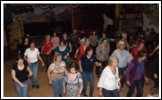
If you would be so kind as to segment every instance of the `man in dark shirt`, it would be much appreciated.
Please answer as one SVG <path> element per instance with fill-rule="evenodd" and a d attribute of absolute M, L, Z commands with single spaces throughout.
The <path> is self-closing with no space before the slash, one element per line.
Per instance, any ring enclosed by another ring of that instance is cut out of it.
<path fill-rule="evenodd" d="M 94 79 L 93 70 L 94 62 L 96 65 L 95 61 L 96 63 L 96 59 L 93 55 L 93 48 L 89 47 L 86 49 L 85 55 L 82 56 L 79 63 L 80 67 L 80 72 L 82 73 L 83 79 L 83 85 L 84 83 L 83 87 L 84 85 L 83 90 L 82 92 L 84 96 L 88 96 L 86 95 L 86 91 L 88 80 L 90 83 L 90 91 L 89 96 L 92 97 L 93 96 L 94 88 Z"/>

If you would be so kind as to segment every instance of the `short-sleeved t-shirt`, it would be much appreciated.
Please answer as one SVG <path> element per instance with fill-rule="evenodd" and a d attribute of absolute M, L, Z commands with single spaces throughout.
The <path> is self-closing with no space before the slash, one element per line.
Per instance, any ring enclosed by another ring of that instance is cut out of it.
<path fill-rule="evenodd" d="M 64 74 L 64 70 L 66 66 L 64 62 L 62 61 L 60 64 L 57 62 L 52 63 L 49 67 L 49 69 L 52 73 L 51 74 L 51 79 L 53 80 L 57 80 L 62 79 Z"/>
<path fill-rule="evenodd" d="M 27 80 L 28 78 L 27 64 L 26 66 L 24 63 L 24 68 L 21 70 L 18 69 L 18 65 L 16 64 L 15 63 L 12 67 L 12 70 L 14 70 L 16 75 L 16 77 L 19 81 L 23 82 Z"/>
<path fill-rule="evenodd" d="M 33 50 L 32 51 L 29 47 L 28 50 L 27 48 L 24 55 L 27 56 L 28 59 L 30 63 L 34 63 L 38 61 L 38 57 L 37 57 L 40 53 L 38 49 L 39 48 L 36 48 Z"/>
<path fill-rule="evenodd" d="M 95 61 L 96 63 L 96 58 L 97 57 L 93 56 L 90 58 L 89 58 L 85 55 L 84 54 L 81 58 L 81 62 L 83 70 L 83 72 L 93 72 L 93 67 Z"/>

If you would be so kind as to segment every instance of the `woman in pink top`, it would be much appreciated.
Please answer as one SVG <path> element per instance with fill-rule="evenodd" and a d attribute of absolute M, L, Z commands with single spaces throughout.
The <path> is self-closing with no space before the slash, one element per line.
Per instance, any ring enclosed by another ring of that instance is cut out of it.
<path fill-rule="evenodd" d="M 59 41 L 60 41 L 59 37 L 58 37 L 56 32 L 53 33 L 53 38 L 52 36 L 51 41 L 53 45 L 53 49 L 55 49 L 58 45 L 59 47 Z"/>

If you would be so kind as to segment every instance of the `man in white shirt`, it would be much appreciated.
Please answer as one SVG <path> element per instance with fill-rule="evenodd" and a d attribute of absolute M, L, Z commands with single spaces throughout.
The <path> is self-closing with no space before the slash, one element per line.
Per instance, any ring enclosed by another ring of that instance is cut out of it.
<path fill-rule="evenodd" d="M 125 51 L 125 46 L 126 46 L 124 41 L 123 40 L 119 40 L 117 44 L 117 49 L 111 54 L 117 56 L 119 60 L 118 69 L 119 67 L 119 77 L 120 75 L 121 83 L 122 87 L 123 87 L 125 80 L 125 73 L 127 64 L 133 59 L 131 54 L 126 50 Z"/>

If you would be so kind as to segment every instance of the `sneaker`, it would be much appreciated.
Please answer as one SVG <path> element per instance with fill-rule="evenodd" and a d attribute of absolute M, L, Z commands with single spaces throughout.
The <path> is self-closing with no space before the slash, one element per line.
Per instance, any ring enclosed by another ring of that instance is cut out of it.
<path fill-rule="evenodd" d="M 36 85 L 37 90 L 39 87 L 39 85 Z"/>
<path fill-rule="evenodd" d="M 35 88 L 35 85 L 32 85 L 32 88 Z"/>

